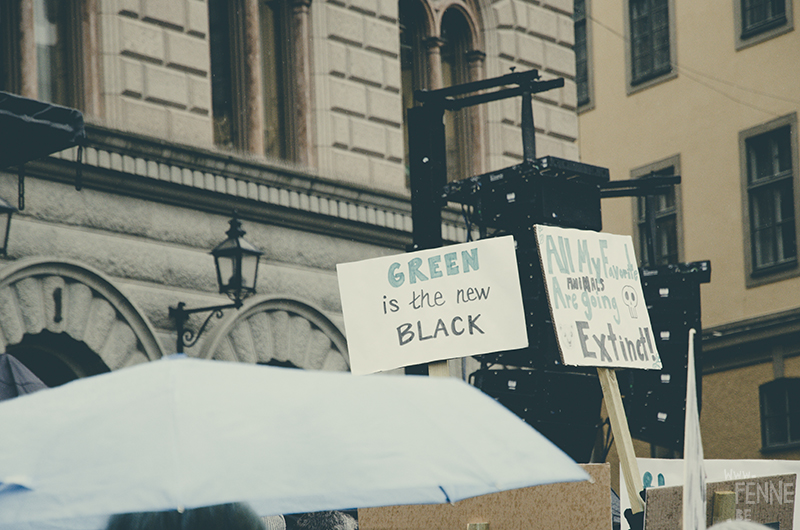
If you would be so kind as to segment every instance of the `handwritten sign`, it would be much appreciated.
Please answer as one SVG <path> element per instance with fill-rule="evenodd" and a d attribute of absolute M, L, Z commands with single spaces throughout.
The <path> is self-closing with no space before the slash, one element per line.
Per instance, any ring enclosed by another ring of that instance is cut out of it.
<path fill-rule="evenodd" d="M 537 225 L 536 234 L 543 274 L 559 348 L 564 364 L 568 365 L 619 368 L 661 369 L 662 365 L 655 343 L 630 236 L 625 236 L 579 230 Z"/>
<path fill-rule="evenodd" d="M 364 374 L 446 359 L 526 347 L 528 343 L 513 237 L 506 236 L 399 255 L 337 265 L 338 277 L 352 373 Z"/>
<path fill-rule="evenodd" d="M 704 493 L 709 499 L 709 506 L 703 506 L 700 522 L 703 528 L 712 526 L 714 519 L 713 505 L 718 492 L 727 494 L 732 518 L 751 522 L 782 530 L 791 530 L 794 526 L 794 510 L 796 487 L 796 473 L 772 476 L 755 477 L 737 481 L 711 482 L 707 484 Z M 681 500 L 681 495 L 685 495 L 686 486 L 677 486 L 648 488 L 645 518 L 645 527 L 649 530 L 685 530 L 687 526 L 680 524 L 685 518 L 685 508 Z"/>
<path fill-rule="evenodd" d="M 728 483 L 723 489 L 734 492 L 735 514 L 736 519 L 755 520 L 764 505 L 776 507 L 782 511 L 789 505 L 792 513 L 798 512 L 798 495 L 796 495 L 795 481 L 781 483 L 781 479 L 773 480 L 760 480 L 766 477 L 800 473 L 800 460 L 725 460 L 705 459 L 704 464 L 707 484 L 716 483 Z M 679 486 L 684 484 L 684 461 L 679 459 L 636 458 L 645 488 L 664 486 Z M 800 530 L 800 518 L 794 518 L 793 524 L 780 525 L 781 530 Z M 620 514 L 630 506 L 626 496 L 620 496 Z M 623 530 L 630 530 L 627 520 L 622 516 L 621 521 Z M 620 475 L 621 492 L 625 490 L 624 476 Z M 680 495 L 676 495 L 677 506 L 680 506 Z M 676 527 L 680 527 L 682 520 L 678 517 Z M 650 494 L 648 490 L 648 511 L 650 502 Z M 771 522 L 762 518 L 760 522 Z M 768 489 L 763 485 L 770 482 Z M 762 503 L 762 507 L 755 506 Z"/>

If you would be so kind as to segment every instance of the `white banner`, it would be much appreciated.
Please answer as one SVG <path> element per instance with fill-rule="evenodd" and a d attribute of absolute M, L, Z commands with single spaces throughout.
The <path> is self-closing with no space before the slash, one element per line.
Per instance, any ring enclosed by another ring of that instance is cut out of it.
<path fill-rule="evenodd" d="M 526 347 L 528 343 L 513 237 L 505 236 L 410 253 L 337 265 L 338 278 L 352 373 L 365 374 L 434 361 Z"/>
<path fill-rule="evenodd" d="M 631 237 L 582 230 L 536 225 L 536 235 L 540 258 L 559 348 L 564 364 L 569 365 L 611 368 L 635 368 L 660 370 L 662 367 L 642 290 Z"/>

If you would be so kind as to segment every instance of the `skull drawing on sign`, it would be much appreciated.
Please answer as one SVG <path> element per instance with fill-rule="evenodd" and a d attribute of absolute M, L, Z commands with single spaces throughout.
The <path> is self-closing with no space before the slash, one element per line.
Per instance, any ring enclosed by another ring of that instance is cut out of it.
<path fill-rule="evenodd" d="M 638 297 L 636 292 L 632 286 L 628 285 L 628 286 L 623 287 L 622 291 L 623 301 L 629 308 L 630 316 L 635 319 L 638 318 L 636 308 L 639 302 Z"/>

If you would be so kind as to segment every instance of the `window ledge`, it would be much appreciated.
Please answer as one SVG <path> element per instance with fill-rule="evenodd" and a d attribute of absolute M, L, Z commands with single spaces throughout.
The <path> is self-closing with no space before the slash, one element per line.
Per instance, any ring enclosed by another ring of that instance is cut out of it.
<path fill-rule="evenodd" d="M 752 29 L 745 32 L 740 29 L 736 33 L 736 43 L 735 47 L 736 51 L 740 51 L 750 47 L 772 39 L 793 31 L 794 27 L 792 17 L 790 13 L 792 4 L 788 1 L 786 16 L 782 23 L 777 23 L 762 26 L 757 29 Z"/>
<path fill-rule="evenodd" d="M 648 77 L 643 77 L 638 79 L 634 82 L 629 80 L 627 88 L 627 95 L 631 95 L 638 92 L 678 77 L 678 69 L 674 67 L 668 71 Z"/>
<path fill-rule="evenodd" d="M 769 446 L 760 448 L 761 453 L 767 454 L 780 452 L 785 451 L 800 449 L 800 441 L 783 444 Z"/>
<path fill-rule="evenodd" d="M 785 14 L 784 16 L 777 18 L 773 20 L 753 25 L 752 27 L 742 31 L 741 36 L 742 41 L 746 40 L 763 33 L 785 25 L 787 21 Z"/>

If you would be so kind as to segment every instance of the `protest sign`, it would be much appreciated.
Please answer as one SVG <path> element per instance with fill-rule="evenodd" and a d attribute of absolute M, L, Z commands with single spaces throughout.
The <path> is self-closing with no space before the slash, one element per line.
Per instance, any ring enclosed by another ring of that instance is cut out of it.
<path fill-rule="evenodd" d="M 538 225 L 535 229 L 541 264 L 558 344 L 562 359 L 565 365 L 619 368 L 662 369 L 643 293 L 631 237 L 626 236 Z"/>
<path fill-rule="evenodd" d="M 796 474 L 778 475 L 708 483 L 704 492 L 710 502 L 709 506 L 703 506 L 700 523 L 704 529 L 714 524 L 713 502 L 721 493 L 730 504 L 730 514 L 721 520 L 733 519 L 750 521 L 781 530 L 792 530 L 794 526 L 794 511 L 796 484 Z M 681 500 L 681 496 L 686 496 L 686 486 L 648 487 L 644 520 L 646 530 L 685 530 L 686 511 L 685 504 Z"/>
<path fill-rule="evenodd" d="M 734 492 L 736 519 L 755 520 L 761 509 L 757 504 L 776 505 L 782 510 L 789 506 L 792 513 L 798 510 L 794 481 L 780 483 L 780 479 L 763 481 L 762 478 L 786 475 L 795 475 L 800 473 L 800 461 L 759 459 L 755 460 L 726 460 L 704 459 L 705 483 L 727 483 L 724 489 Z M 682 486 L 684 482 L 684 461 L 680 459 L 637 458 L 638 468 L 645 488 L 664 486 Z M 621 513 L 630 506 L 628 499 L 621 495 Z M 800 530 L 800 519 L 795 517 L 789 529 Z M 629 526 L 623 517 L 621 530 L 629 530 Z M 680 511 L 681 494 L 678 492 L 676 499 L 678 503 L 676 510 Z M 622 474 L 620 480 L 620 488 L 623 492 L 626 487 Z M 777 491 L 781 492 L 782 502 L 778 502 Z M 783 524 L 780 530 L 789 530 Z M 766 491 L 765 483 L 769 484 L 769 491 Z M 648 492 L 648 505 L 651 496 Z M 680 514 L 677 523 L 680 527 Z M 710 505 L 707 513 L 711 513 Z"/>
<path fill-rule="evenodd" d="M 505 236 L 410 253 L 336 265 L 352 373 L 363 374 L 458 357 L 527 347 L 528 340 L 513 237 Z"/>

